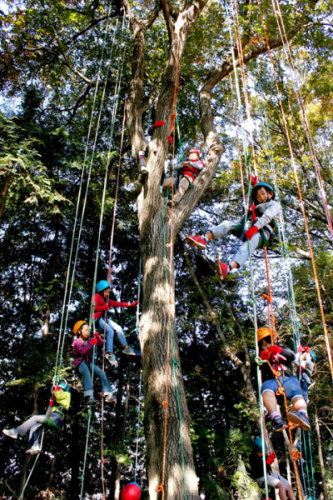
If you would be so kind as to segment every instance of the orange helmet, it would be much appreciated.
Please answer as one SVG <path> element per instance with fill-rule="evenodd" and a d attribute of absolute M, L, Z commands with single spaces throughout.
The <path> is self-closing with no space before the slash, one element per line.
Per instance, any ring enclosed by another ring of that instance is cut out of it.
<path fill-rule="evenodd" d="M 73 331 L 76 336 L 78 332 L 78 330 L 85 324 L 89 324 L 85 321 L 80 320 L 82 321 L 77 321 L 74 326 Z"/>
<path fill-rule="evenodd" d="M 260 342 L 262 339 L 272 335 L 272 333 L 270 329 L 266 327 L 262 327 L 257 330 L 257 342 Z"/>

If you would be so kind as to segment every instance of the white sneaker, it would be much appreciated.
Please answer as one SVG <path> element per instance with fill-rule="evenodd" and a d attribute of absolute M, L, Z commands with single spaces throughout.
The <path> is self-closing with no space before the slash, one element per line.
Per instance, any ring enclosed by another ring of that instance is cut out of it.
<path fill-rule="evenodd" d="M 41 449 L 39 444 L 38 443 L 34 445 L 29 449 L 27 451 L 26 449 L 25 453 L 31 455 L 35 455 L 39 453 L 40 453 Z"/>
<path fill-rule="evenodd" d="M 13 439 L 17 439 L 19 435 L 17 431 L 15 430 L 17 429 L 5 429 L 1 432 L 7 436 L 13 438 Z"/>
<path fill-rule="evenodd" d="M 107 403 L 114 403 L 116 402 L 116 398 L 114 397 L 112 393 L 106 395 L 104 401 Z"/>

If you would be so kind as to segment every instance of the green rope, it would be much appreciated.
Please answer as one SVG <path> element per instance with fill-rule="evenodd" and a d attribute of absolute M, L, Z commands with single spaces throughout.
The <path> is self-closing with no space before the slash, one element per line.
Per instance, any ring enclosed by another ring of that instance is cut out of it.
<path fill-rule="evenodd" d="M 26 488 L 28 484 L 32 474 L 37 462 L 40 455 L 40 453 L 38 453 L 36 457 L 33 465 L 31 469 L 28 477 L 23 488 L 19 498 L 17 499 L 20 500 L 21 500 L 24 494 Z M 42 448 L 44 437 L 45 428 L 43 426 L 43 431 L 42 433 L 40 447 L 42 451 Z"/>
<path fill-rule="evenodd" d="M 308 443 L 309 447 L 310 459 L 312 475 L 313 494 L 313 500 L 316 500 L 315 485 L 314 474 L 313 461 L 312 456 L 312 452 L 311 439 L 310 432 L 308 432 Z"/>
<path fill-rule="evenodd" d="M 235 58 L 233 47 L 233 42 L 231 30 L 231 23 L 228 4 L 225 2 L 224 11 L 226 15 L 228 26 L 230 42 L 230 46 L 232 54 L 234 74 L 238 106 L 239 114 L 239 118 L 241 125 L 242 135 L 243 151 L 246 168 L 246 174 L 250 175 L 250 167 L 248 153 L 248 149 L 246 145 L 244 133 L 244 123 L 242 109 L 242 105 Z M 256 369 L 257 373 L 258 395 L 259 400 L 260 422 L 260 428 L 262 443 L 262 452 L 265 486 L 265 495 L 268 500 L 267 468 L 266 463 L 265 438 L 263 412 L 263 402 L 261 392 L 261 380 L 260 363 L 257 363 Z M 250 248 L 250 243 L 248 240 L 248 248 L 250 271 L 250 278 L 251 298 L 253 311 L 254 325 L 255 343 L 256 359 L 260 360 L 257 338 L 257 314 L 254 287 L 252 260 Z M 248 187 L 245 210 L 244 228 L 245 228 L 248 211 L 251 186 L 251 180 L 249 175 Z M 222 2 L 221 5 L 223 7 Z"/>
<path fill-rule="evenodd" d="M 93 299 L 96 287 L 97 275 L 98 269 L 100 244 L 104 211 L 109 166 L 109 160 L 112 141 L 114 130 L 114 125 L 119 99 L 119 94 L 122 76 L 124 48 L 123 39 L 125 16 L 125 11 L 124 13 L 122 25 L 121 42 L 122 51 L 118 60 L 122 62 L 118 64 L 117 79 L 115 87 L 115 93 L 117 90 L 117 96 L 115 100 L 112 115 L 108 155 L 108 159 L 106 163 L 106 167 L 102 199 L 101 208 L 99 230 L 96 250 L 96 254 L 94 274 L 91 296 L 92 296 L 89 318 L 89 328 L 91 329 L 93 322 L 93 316 L 95 304 Z M 81 477 L 80 475 L 81 485 L 80 500 L 83 500 L 84 484 L 84 479 L 88 449 L 92 412 L 89 406 L 88 415 L 88 419 L 83 467 Z M 94 344 L 92 359 L 92 387 L 94 380 L 95 347 L 95 346 Z"/>
<path fill-rule="evenodd" d="M 171 347 L 171 353 L 173 373 L 175 388 L 177 404 L 179 420 L 180 442 L 181 448 L 182 468 L 183 476 L 184 490 L 185 500 L 187 500 L 186 478 L 185 473 L 184 446 L 183 448 L 182 422 L 182 418 L 179 397 L 177 380 L 176 376 L 175 365 L 176 365 L 180 368 L 177 362 L 174 357 L 174 351 L 173 340 L 172 327 L 171 316 L 170 318 L 169 327 Z M 164 255 L 165 275 L 166 283 L 169 283 L 167 264 L 166 240 L 165 233 L 165 214 L 167 207 L 168 202 L 166 202 L 164 209 L 162 218 L 163 228 L 163 237 Z M 168 197 L 168 189 L 167 191 L 167 199 Z"/>
<path fill-rule="evenodd" d="M 309 494 L 311 494 L 311 490 L 310 479 L 308 463 L 308 456 L 307 451 L 306 438 L 304 430 L 302 431 L 303 437 L 304 449 L 305 455 L 306 469 L 307 473 L 308 489 Z"/>
<path fill-rule="evenodd" d="M 76 251 L 69 292 L 68 291 L 68 286 L 73 254 L 79 207 L 81 199 L 85 169 L 85 165 L 87 160 L 90 137 L 91 133 L 93 116 L 95 108 L 97 92 L 99 84 L 101 68 L 104 57 L 104 50 L 109 26 L 110 6 L 109 8 L 107 21 L 103 41 L 101 58 L 96 83 L 90 120 L 85 150 L 79 191 L 77 201 L 71 244 L 68 266 L 67 270 L 64 296 L 59 333 L 57 352 L 55 367 L 54 378 L 53 383 L 56 384 L 59 379 L 63 356 L 64 342 L 65 340 L 69 309 L 74 280 L 74 277 L 81 234 L 81 229 L 83 225 L 84 214 L 84 210 L 82 210 L 80 222 L 80 232 L 77 241 Z M 118 20 L 117 22 L 112 44 L 112 52 L 114 47 L 114 42 L 117 30 Z M 89 182 L 88 182 L 85 195 L 85 200 L 86 200 L 89 186 Z M 92 162 L 91 161 L 89 172 L 89 180 L 92 166 Z M 101 107 L 102 109 L 104 98 L 104 91 Z M 98 130 L 97 128 L 95 136 L 95 144 Z M 105 82 L 105 87 L 107 82 L 107 76 Z M 95 150 L 95 146 L 94 144 L 93 154 Z M 109 70 L 110 65 L 109 63 L 108 68 Z"/>

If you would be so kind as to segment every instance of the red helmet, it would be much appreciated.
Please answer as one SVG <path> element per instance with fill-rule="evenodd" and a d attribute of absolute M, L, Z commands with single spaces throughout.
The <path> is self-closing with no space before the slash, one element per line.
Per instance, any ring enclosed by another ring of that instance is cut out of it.
<path fill-rule="evenodd" d="M 194 148 L 192 148 L 189 152 L 189 154 L 194 153 L 196 153 L 200 159 L 200 151 L 198 149 Z"/>

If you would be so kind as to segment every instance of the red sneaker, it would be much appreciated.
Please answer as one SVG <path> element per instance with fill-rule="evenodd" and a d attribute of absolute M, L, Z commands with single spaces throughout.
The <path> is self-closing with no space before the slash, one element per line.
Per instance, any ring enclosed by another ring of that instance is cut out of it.
<path fill-rule="evenodd" d="M 220 280 L 221 279 L 225 278 L 228 274 L 229 270 L 229 268 L 228 264 L 224 263 L 220 262 L 222 261 L 217 261 L 216 264 L 216 268 L 220 276 Z"/>
<path fill-rule="evenodd" d="M 190 236 L 190 235 L 186 237 L 186 241 L 190 246 L 194 246 L 201 249 L 205 249 L 206 245 L 206 242 L 202 237 L 198 235 L 194 236 Z"/>

